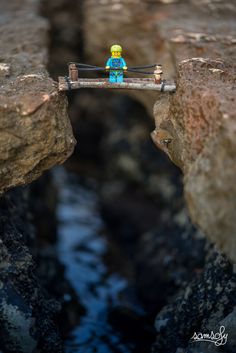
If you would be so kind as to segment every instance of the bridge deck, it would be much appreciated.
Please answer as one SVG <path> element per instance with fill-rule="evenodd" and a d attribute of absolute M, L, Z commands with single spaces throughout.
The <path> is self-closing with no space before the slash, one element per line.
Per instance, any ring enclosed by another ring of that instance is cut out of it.
<path fill-rule="evenodd" d="M 154 90 L 164 92 L 175 92 L 176 88 L 176 84 L 172 82 L 170 83 L 164 82 L 161 84 L 156 84 L 153 78 L 125 78 L 123 83 L 110 83 L 107 78 L 91 79 L 84 78 L 80 78 L 76 81 L 72 81 L 68 78 L 64 77 L 59 77 L 59 91 L 65 91 L 73 89 L 86 88 L 100 88 L 120 89 L 143 90 Z"/>

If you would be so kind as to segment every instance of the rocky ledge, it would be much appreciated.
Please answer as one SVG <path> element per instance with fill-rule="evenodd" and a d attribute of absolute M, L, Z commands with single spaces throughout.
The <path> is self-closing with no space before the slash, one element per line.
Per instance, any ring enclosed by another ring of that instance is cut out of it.
<path fill-rule="evenodd" d="M 62 344 L 58 326 L 54 321 L 60 309 L 60 304 L 46 294 L 45 283 L 40 280 L 40 266 L 36 267 L 36 259 L 40 248 L 36 246 L 36 234 L 40 230 L 33 227 L 33 209 L 38 206 L 37 197 L 32 197 L 29 188 L 16 188 L 5 193 L 9 189 L 19 185 L 30 183 L 37 178 L 46 170 L 57 164 L 61 163 L 72 153 L 75 143 L 67 113 L 67 99 L 57 91 L 57 86 L 49 76 L 46 69 L 48 54 L 48 24 L 46 20 L 40 17 L 38 7 L 40 1 L 20 0 L 7 1 L 0 0 L 0 31 L 1 35 L 0 64 L 0 82 L 1 86 L 0 105 L 0 186 L 0 250 L 0 331 L 1 339 L 0 350 L 6 353 L 33 352 L 62 352 Z M 54 192 L 51 186 L 49 194 L 52 202 Z M 42 200 L 42 209 L 47 209 L 46 201 Z M 54 264 L 49 266 L 52 274 Z M 46 189 L 43 185 L 40 195 Z M 48 267 L 44 258 L 44 267 Z M 47 218 L 48 229 L 50 222 Z"/>
<path fill-rule="evenodd" d="M 70 123 L 67 114 L 67 102 L 64 96 L 57 91 L 57 87 L 46 71 L 48 38 L 48 23 L 38 15 L 38 1 L 16 0 L 8 2 L 1 0 L 0 4 L 1 12 L 0 16 L 1 24 L 0 33 L 2 38 L 0 53 L 0 81 L 1 85 L 0 106 L 0 193 L 17 185 L 28 183 L 40 176 L 44 170 L 48 169 L 55 165 L 63 162 L 72 152 L 75 144 Z"/>

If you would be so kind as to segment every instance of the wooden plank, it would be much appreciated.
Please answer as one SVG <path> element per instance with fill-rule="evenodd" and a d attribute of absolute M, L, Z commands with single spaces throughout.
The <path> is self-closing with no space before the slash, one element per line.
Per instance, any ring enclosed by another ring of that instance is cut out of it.
<path fill-rule="evenodd" d="M 173 83 L 165 83 L 164 89 L 161 84 L 155 84 L 154 80 L 150 81 L 150 79 L 140 79 L 136 80 L 132 79 L 127 79 L 121 83 L 111 83 L 106 79 L 80 79 L 77 81 L 68 81 L 63 77 L 59 77 L 59 91 L 66 91 L 71 89 L 90 88 L 97 88 L 104 89 L 108 88 L 113 89 L 120 89 L 143 90 L 153 90 L 167 92 L 174 92 L 176 89 L 176 85 Z"/>

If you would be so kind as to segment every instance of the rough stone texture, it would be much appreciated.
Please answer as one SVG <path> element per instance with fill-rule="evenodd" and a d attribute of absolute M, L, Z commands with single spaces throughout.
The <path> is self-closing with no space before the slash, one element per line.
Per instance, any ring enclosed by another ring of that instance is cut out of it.
<path fill-rule="evenodd" d="M 53 320 L 60 309 L 59 304 L 46 296 L 38 282 L 36 275 L 35 263 L 28 247 L 32 249 L 36 246 L 34 241 L 35 233 L 31 221 L 32 217 L 27 206 L 28 202 L 28 190 L 16 189 L 1 197 L 0 202 L 0 242 L 1 246 L 0 255 L 0 265 L 1 269 L 0 278 L 0 337 L 1 335 L 0 349 L 5 353 L 58 352 L 62 352 L 62 346 L 58 330 Z"/>
<path fill-rule="evenodd" d="M 83 1 L 66 0 L 57 1 L 53 0 L 49 1 L 45 0 L 40 0 L 40 6 L 41 12 L 45 18 L 47 18 L 50 24 L 50 41 L 49 45 L 50 61 L 48 64 L 49 72 L 55 80 L 58 80 L 58 76 L 68 75 L 68 69 L 66 63 L 73 61 L 78 61 L 81 57 L 83 49 L 83 37 L 82 33 L 83 23 L 83 18 L 82 5 Z"/>
<path fill-rule="evenodd" d="M 235 94 L 233 88 L 234 72 L 231 64 L 227 64 L 220 60 L 215 60 L 199 58 L 193 58 L 181 62 L 179 66 L 178 91 L 169 101 L 157 103 L 155 107 L 156 129 L 152 136 L 157 145 L 165 151 L 175 163 L 181 167 L 184 173 L 185 194 L 192 219 L 212 241 L 234 261 L 236 257 L 235 218 L 235 161 L 235 123 L 234 118 Z M 168 146 L 162 143 L 163 139 L 169 137 L 171 142 Z"/>
<path fill-rule="evenodd" d="M 61 163 L 72 153 L 75 142 L 69 120 L 67 116 L 67 102 L 64 95 L 58 93 L 56 84 L 50 79 L 45 67 L 47 63 L 48 29 L 48 23 L 39 16 L 38 1 L 24 0 L 2 1 L 0 3 L 0 32 L 1 36 L 0 63 L 0 82 L 1 86 L 0 109 L 0 194 L 12 187 L 30 182 L 40 176 L 42 172 L 56 164 Z M 36 232 L 32 225 L 33 218 L 29 208 L 35 212 L 39 207 L 53 214 L 53 210 L 46 202 L 44 195 L 47 186 L 41 184 L 37 186 L 44 191 L 29 195 L 29 189 L 18 188 L 7 192 L 0 197 L 0 334 L 0 350 L 5 353 L 62 352 L 62 344 L 58 328 L 54 321 L 57 317 L 61 306 L 47 295 L 43 288 L 50 287 L 49 281 L 56 283 L 54 274 L 57 270 L 53 256 L 48 260 L 38 255 L 38 249 L 39 243 L 44 243 L 45 239 L 35 242 Z M 55 235 L 55 224 L 52 216 L 51 221 L 47 223 L 51 236 Z M 62 296 L 64 287 L 70 287 L 61 280 L 59 286 Z M 51 188 L 47 194 L 52 204 L 54 193 Z M 40 218 L 38 213 L 37 221 L 45 224 L 45 219 Z M 42 225 L 37 230 L 38 234 L 45 229 Z M 51 277 L 45 275 L 49 268 Z M 36 267 L 36 255 L 40 266 Z M 38 279 L 43 275 L 43 281 Z M 58 294 L 57 299 L 62 299 Z M 63 273 L 62 267 L 59 272 Z"/>
<path fill-rule="evenodd" d="M 184 171 L 184 181 L 185 195 L 192 219 L 211 240 L 216 243 L 219 249 L 224 251 L 232 261 L 236 261 L 236 241 L 235 202 L 236 198 L 235 177 L 235 106 L 235 67 L 236 50 L 235 21 L 236 5 L 234 1 L 216 1 L 212 0 L 196 1 L 161 1 L 157 2 L 146 0 L 114 1 L 113 2 L 88 0 L 85 4 L 85 39 L 86 49 L 91 61 L 102 64 L 107 55 L 110 44 L 117 41 L 122 43 L 125 49 L 124 54 L 129 65 L 150 63 L 158 61 L 162 62 L 166 79 L 177 77 L 177 94 L 162 96 L 144 92 L 135 96 L 150 110 L 150 106 L 155 99 L 154 113 L 156 128 L 152 135 L 155 144 L 165 152 Z"/>
<path fill-rule="evenodd" d="M 198 353 L 202 352 L 206 353 L 227 352 L 231 353 L 235 352 L 235 299 L 236 277 L 232 270 L 232 267 L 226 258 L 212 249 L 209 253 L 204 271 L 199 276 L 189 283 L 171 304 L 163 309 L 156 317 L 155 325 L 157 333 L 157 339 L 152 351 L 154 353 L 163 353 L 165 352 L 172 353 L 180 352 L 185 353 Z M 218 332 L 221 325 L 225 325 L 225 331 L 229 336 L 226 345 L 217 347 L 212 343 L 204 342 L 192 342 L 192 338 L 195 332 L 207 333 Z"/>
<path fill-rule="evenodd" d="M 38 1 L 22 0 L 16 0 L 8 2 L 1 0 L 0 5 L 1 12 L 0 17 L 1 28 L 0 71 L 1 94 L 0 99 L 0 122 L 1 126 L 0 133 L 0 193 L 16 185 L 28 183 L 37 178 L 45 170 L 56 164 L 61 163 L 72 153 L 75 142 L 67 115 L 67 103 L 64 95 L 58 93 L 57 86 L 49 77 L 45 67 L 47 63 L 48 26 L 46 21 L 38 15 Z"/>

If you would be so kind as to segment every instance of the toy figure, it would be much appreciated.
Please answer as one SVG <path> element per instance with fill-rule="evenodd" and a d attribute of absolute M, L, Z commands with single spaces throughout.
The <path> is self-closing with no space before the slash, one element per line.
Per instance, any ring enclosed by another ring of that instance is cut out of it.
<path fill-rule="evenodd" d="M 111 56 L 107 61 L 106 66 L 106 70 L 109 70 L 109 82 L 112 83 L 119 83 L 123 82 L 123 78 L 124 70 L 127 70 L 126 62 L 125 61 L 121 56 L 122 51 L 122 47 L 119 45 L 112 45 L 111 49 Z"/>

